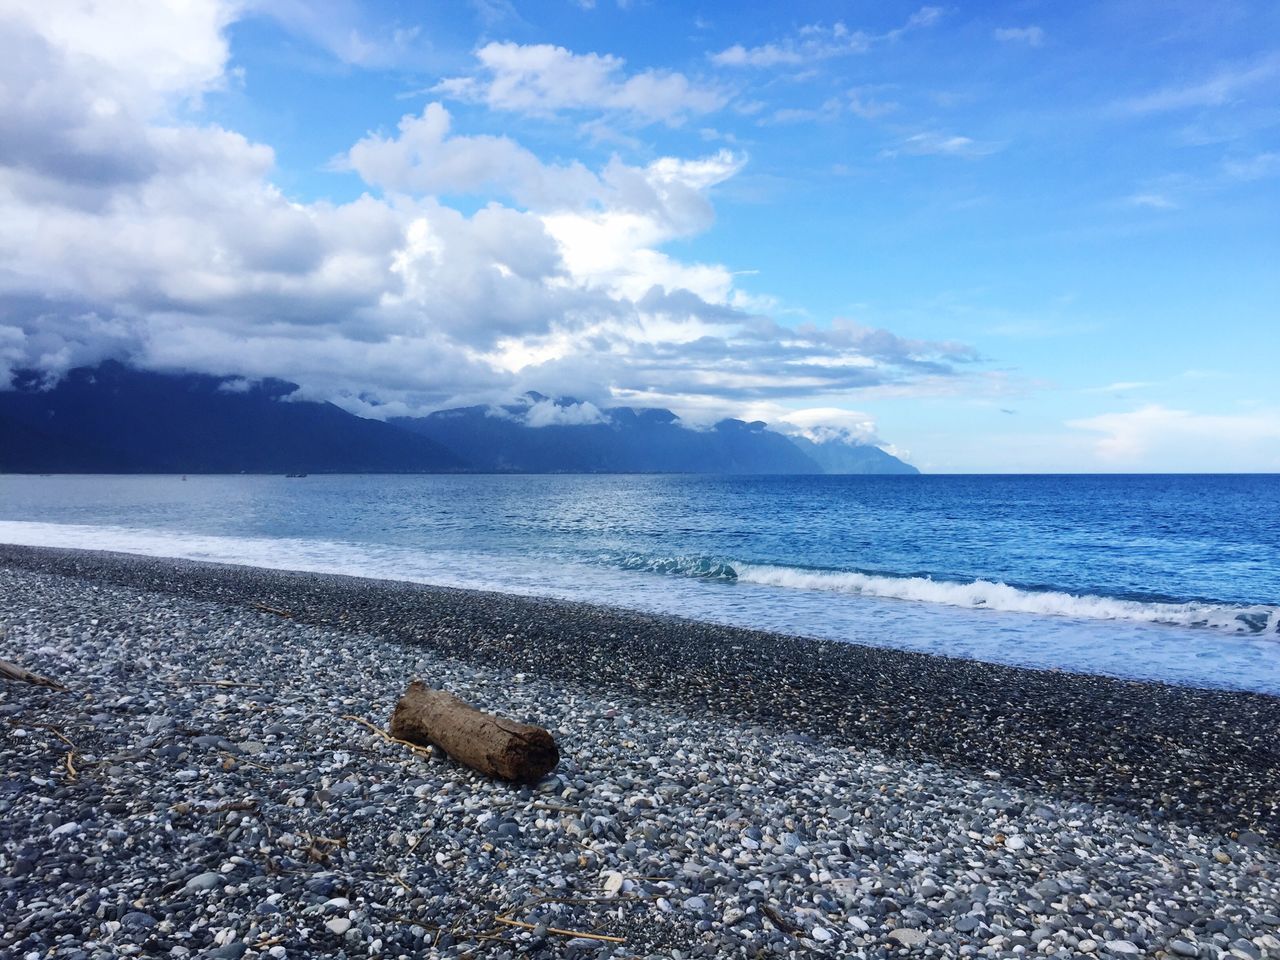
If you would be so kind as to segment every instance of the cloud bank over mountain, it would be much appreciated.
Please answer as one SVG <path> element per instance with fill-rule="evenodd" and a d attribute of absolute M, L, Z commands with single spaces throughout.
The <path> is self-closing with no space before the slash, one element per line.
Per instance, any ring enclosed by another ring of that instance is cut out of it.
<path fill-rule="evenodd" d="M 713 225 L 713 192 L 748 164 L 746 153 L 723 148 L 692 157 L 661 156 L 637 165 L 617 156 L 596 170 L 576 160 L 547 162 L 511 137 L 461 132 L 445 103 L 435 100 L 403 116 L 394 130 L 370 131 L 333 162 L 362 180 L 366 192 L 349 202 L 298 201 L 276 186 L 273 146 L 202 120 L 200 100 L 237 83 L 227 32 L 246 8 L 220 0 L 145 5 L 113 1 L 83 3 L 71 14 L 31 1 L 8 7 L 0 31 L 0 382 L 17 369 L 37 369 L 50 377 L 112 356 L 155 369 L 295 380 L 306 394 L 377 418 L 509 397 L 529 389 L 673 408 L 692 419 L 710 420 L 744 410 L 794 415 L 798 398 L 852 388 L 951 375 L 976 356 L 966 345 L 910 340 L 850 323 L 784 327 L 767 318 L 723 263 L 684 260 L 663 248 Z M 506 111 L 623 114 L 640 123 L 677 124 L 724 107 L 725 94 L 674 72 L 631 71 L 616 57 L 575 54 L 558 47 L 492 43 L 477 50 L 477 75 L 443 80 L 438 94 Z"/>

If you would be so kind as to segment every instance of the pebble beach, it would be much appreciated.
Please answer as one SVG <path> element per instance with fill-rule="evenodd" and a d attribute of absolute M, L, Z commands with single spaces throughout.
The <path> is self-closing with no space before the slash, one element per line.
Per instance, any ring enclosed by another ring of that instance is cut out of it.
<path fill-rule="evenodd" d="M 66 684 L 67 691 L 0 682 L 0 956 L 9 957 L 952 957 L 1280 957 L 1280 698 L 1006 667 L 762 633 L 600 607 L 401 583 L 74 551 L 0 546 L 0 656 Z M 415 676 L 488 710 L 546 726 L 560 743 L 561 764 L 542 782 L 525 788 L 487 780 L 433 750 L 411 750 L 379 734 L 405 685 Z"/>

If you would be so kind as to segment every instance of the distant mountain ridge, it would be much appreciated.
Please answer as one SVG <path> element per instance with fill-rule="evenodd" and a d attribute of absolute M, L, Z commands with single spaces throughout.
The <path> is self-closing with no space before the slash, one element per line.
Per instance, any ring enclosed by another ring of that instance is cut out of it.
<path fill-rule="evenodd" d="M 723 420 L 706 430 L 687 429 L 669 409 L 599 408 L 568 398 L 553 399 L 532 392 L 515 403 L 494 408 L 479 406 L 440 411 L 424 417 L 392 419 L 391 423 L 433 440 L 467 460 L 477 471 L 500 472 L 726 473 L 733 474 L 915 473 L 919 472 L 876 447 L 835 442 L 822 444 L 772 431 L 764 421 Z"/>
<path fill-rule="evenodd" d="M 40 390 L 31 376 L 20 376 L 13 390 L 0 391 L 0 470 L 13 472 L 232 473 L 339 472 L 437 472 L 462 470 L 464 464 L 457 456 L 424 437 L 410 435 L 386 423 L 358 418 L 330 403 L 285 400 L 297 387 L 276 379 L 253 383 L 199 374 L 165 374 L 140 371 L 109 360 L 95 368 L 73 369 L 52 389 Z"/>
<path fill-rule="evenodd" d="M 833 441 L 821 443 L 776 432 L 760 421 L 723 420 L 706 430 L 687 429 L 670 410 L 619 407 L 603 409 L 569 398 L 553 399 L 533 392 L 504 407 L 466 407 L 384 422 L 355 416 L 331 403 L 292 399 L 297 386 L 277 379 L 254 382 L 207 375 L 154 373 L 107 361 L 93 368 L 77 368 L 46 390 L 32 373 L 19 373 L 11 390 L 0 390 L 0 472 L 246 473 L 437 473 L 441 472 L 818 474 L 823 473 L 918 473 L 916 469 L 873 446 Z"/>

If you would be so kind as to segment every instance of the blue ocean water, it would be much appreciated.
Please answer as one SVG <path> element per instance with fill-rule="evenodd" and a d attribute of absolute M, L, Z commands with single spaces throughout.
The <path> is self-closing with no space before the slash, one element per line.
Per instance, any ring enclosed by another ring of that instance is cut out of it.
<path fill-rule="evenodd" d="M 84 547 L 411 580 L 596 602 L 777 631 L 1032 666 L 1280 693 L 1280 475 L 1256 476 L 711 477 L 697 476 L 384 476 L 0 477 L 0 542 Z"/>

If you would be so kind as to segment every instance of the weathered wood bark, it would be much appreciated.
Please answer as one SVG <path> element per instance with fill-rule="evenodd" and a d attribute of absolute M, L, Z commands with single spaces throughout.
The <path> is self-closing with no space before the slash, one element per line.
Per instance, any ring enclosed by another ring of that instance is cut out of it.
<path fill-rule="evenodd" d="M 520 783 L 535 782 L 556 767 L 559 759 L 558 749 L 551 735 L 543 728 L 482 712 L 447 692 L 434 689 L 419 680 L 413 680 L 396 706 L 390 721 L 390 735 L 413 743 L 437 745 L 454 759 L 486 775 Z"/>
<path fill-rule="evenodd" d="M 13 681 L 24 682 L 35 685 L 49 687 L 59 691 L 67 691 L 66 687 L 60 683 L 27 670 L 17 665 L 0 659 L 0 678 Z"/>

